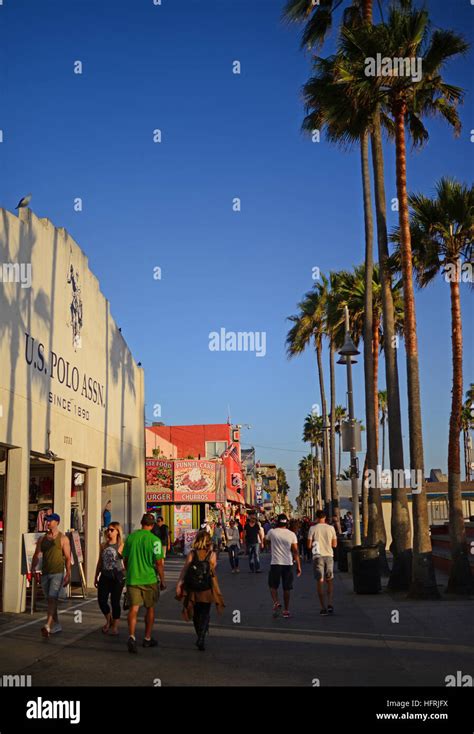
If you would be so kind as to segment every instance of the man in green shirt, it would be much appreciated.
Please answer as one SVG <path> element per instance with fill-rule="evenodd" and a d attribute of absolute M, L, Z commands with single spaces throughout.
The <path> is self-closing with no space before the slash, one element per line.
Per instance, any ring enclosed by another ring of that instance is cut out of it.
<path fill-rule="evenodd" d="M 157 641 L 151 636 L 154 621 L 155 607 L 158 601 L 160 591 L 166 588 L 164 572 L 164 552 L 161 541 L 151 531 L 154 525 L 154 516 L 148 513 L 143 515 L 141 522 L 142 529 L 133 532 L 127 539 L 122 553 L 126 570 L 126 582 L 130 608 L 128 616 L 129 639 L 127 645 L 130 653 L 137 653 L 137 648 L 135 634 L 138 610 L 142 606 L 146 607 L 145 628 L 145 636 L 142 647 L 156 647 Z M 159 587 L 157 581 L 158 574 L 160 581 Z"/>

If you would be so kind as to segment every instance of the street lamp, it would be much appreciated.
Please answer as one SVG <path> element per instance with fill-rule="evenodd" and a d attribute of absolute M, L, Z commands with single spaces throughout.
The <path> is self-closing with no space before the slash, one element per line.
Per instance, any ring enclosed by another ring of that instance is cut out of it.
<path fill-rule="evenodd" d="M 348 400 L 351 443 L 350 454 L 351 459 L 350 468 L 351 483 L 354 527 L 354 545 L 361 546 L 360 516 L 359 511 L 358 484 L 358 479 L 359 473 L 358 468 L 356 448 L 355 423 L 353 394 L 352 371 L 352 357 L 360 353 L 355 346 L 350 335 L 349 314 L 347 306 L 345 306 L 345 337 L 344 344 L 339 353 L 345 360 L 347 367 L 347 388 Z"/>

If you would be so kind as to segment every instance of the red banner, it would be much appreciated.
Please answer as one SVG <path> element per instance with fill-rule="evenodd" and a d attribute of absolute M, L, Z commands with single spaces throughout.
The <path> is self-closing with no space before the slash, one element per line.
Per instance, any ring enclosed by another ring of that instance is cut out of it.
<path fill-rule="evenodd" d="M 216 497 L 215 484 L 216 466 L 214 462 L 203 460 L 179 460 L 174 462 L 174 498 L 176 502 L 215 502 Z"/>

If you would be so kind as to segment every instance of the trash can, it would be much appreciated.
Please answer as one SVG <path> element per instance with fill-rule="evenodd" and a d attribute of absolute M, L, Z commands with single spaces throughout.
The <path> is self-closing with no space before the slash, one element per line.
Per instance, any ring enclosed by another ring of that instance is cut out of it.
<path fill-rule="evenodd" d="M 338 547 L 337 545 L 338 554 L 337 558 L 338 564 L 338 570 L 344 572 L 348 572 L 348 554 L 350 553 L 352 546 L 352 541 L 344 537 L 338 539 Z"/>
<path fill-rule="evenodd" d="M 379 545 L 372 545 L 370 546 L 359 546 L 353 547 L 351 552 L 352 558 L 352 565 L 354 592 L 360 594 L 378 594 L 381 590 L 380 559 Z"/>

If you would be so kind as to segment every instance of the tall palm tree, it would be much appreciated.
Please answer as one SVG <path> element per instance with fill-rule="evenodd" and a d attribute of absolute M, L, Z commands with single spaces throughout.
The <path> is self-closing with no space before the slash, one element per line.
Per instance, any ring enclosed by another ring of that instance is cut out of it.
<path fill-rule="evenodd" d="M 365 295 L 366 282 L 364 265 L 359 265 L 352 271 L 340 271 L 336 282 L 337 286 L 331 304 L 332 308 L 329 319 L 335 334 L 343 327 L 344 319 L 344 306 L 348 305 L 354 340 L 357 344 L 364 332 L 366 302 Z M 378 388 L 377 379 L 379 346 L 385 344 L 382 329 L 382 296 L 379 275 L 379 269 L 377 265 L 373 268 L 372 277 L 373 311 L 372 322 L 373 326 L 369 340 L 369 346 L 373 356 L 374 374 L 373 380 L 369 388 L 374 396 L 374 405 L 376 404 L 375 395 L 378 399 Z M 385 551 L 386 533 L 383 518 L 380 488 L 371 479 L 369 490 L 369 521 L 368 542 L 372 544 L 379 544 L 382 560 L 382 570 L 387 571 Z M 395 308 L 397 333 L 402 334 L 403 312 L 403 300 L 401 294 L 401 283 L 397 282 L 393 287 L 392 298 Z M 377 467 L 377 458 L 371 477 L 378 476 Z M 367 457 L 367 469 L 371 468 Z M 367 524 L 367 512 L 364 520 Z"/>
<path fill-rule="evenodd" d="M 404 470 L 404 460 L 397 355 L 397 345 L 391 277 L 387 264 L 389 258 L 382 142 L 382 124 L 393 134 L 393 123 L 377 102 L 367 110 L 364 130 L 360 132 L 363 180 L 366 181 L 366 170 L 368 165 L 367 148 L 367 132 L 370 130 L 377 229 L 377 239 L 383 306 L 383 328 L 386 340 L 385 353 L 385 372 L 388 396 L 388 423 L 390 466 L 392 471 Z M 284 18 L 290 22 L 305 23 L 301 41 L 302 48 L 320 48 L 333 27 L 335 11 L 344 7 L 342 27 L 355 27 L 372 24 L 372 0 L 355 0 L 351 3 L 340 0 L 287 0 L 284 11 Z M 391 525 L 393 542 L 392 547 L 394 558 L 389 585 L 394 590 L 408 589 L 412 572 L 412 539 L 406 487 L 397 487 L 392 481 L 392 512 Z M 348 100 L 343 88 L 339 88 L 334 95 L 342 110 L 347 107 Z M 373 463 L 373 439 L 369 438 Z M 370 355 L 367 355 L 366 365 L 370 365 Z M 367 282 L 370 283 L 370 273 L 367 269 Z M 367 297 L 369 305 L 369 288 L 367 288 Z M 375 423 L 379 419 L 375 412 Z M 363 110 L 359 104 L 359 113 Z"/>
<path fill-rule="evenodd" d="M 326 305 L 328 294 L 328 280 L 323 275 L 321 283 L 317 283 L 312 290 L 307 293 L 298 305 L 299 313 L 288 318 L 293 324 L 287 335 L 286 341 L 288 358 L 291 358 L 302 353 L 313 342 L 317 359 L 322 415 L 327 417 L 327 407 L 322 358 L 323 338 L 325 334 L 326 312 Z M 324 497 L 326 505 L 330 504 L 331 489 L 330 484 L 329 452 L 327 431 L 323 431 L 323 467 Z"/>
<path fill-rule="evenodd" d="M 462 90 L 444 82 L 441 75 L 442 68 L 450 58 L 466 51 L 467 45 L 459 36 L 449 31 L 430 31 L 427 11 L 412 10 L 410 0 L 404 0 L 401 8 L 391 7 L 387 24 L 372 27 L 366 26 L 356 29 L 343 28 L 343 58 L 338 70 L 346 89 L 348 84 L 357 102 L 373 109 L 378 105 L 391 115 L 395 130 L 397 191 L 399 211 L 400 245 L 405 306 L 405 347 L 406 351 L 410 440 L 410 466 L 417 476 L 424 477 L 424 471 L 418 351 L 412 268 L 412 255 L 407 194 L 405 125 L 408 125 L 415 143 L 423 143 L 429 137 L 421 119 L 424 114 L 439 114 L 458 130 L 460 125 L 456 107 L 462 96 Z M 412 580 L 409 594 L 414 597 L 439 597 L 433 564 L 426 495 L 423 486 L 413 491 L 414 549 Z M 419 79 L 401 74 L 367 76 L 367 59 L 377 59 L 377 54 L 390 59 L 420 59 L 423 71 Z"/>
<path fill-rule="evenodd" d="M 442 273 L 450 288 L 452 352 L 452 394 L 448 449 L 448 490 L 452 564 L 447 590 L 454 593 L 470 593 L 473 587 L 463 513 L 461 486 L 460 437 L 463 400 L 463 348 L 460 291 L 460 286 L 464 263 L 470 264 L 473 250 L 474 222 L 474 186 L 470 188 L 452 179 L 443 178 L 436 184 L 436 196 L 432 198 L 419 194 L 411 194 L 407 199 L 411 208 L 410 232 L 413 255 L 412 259 L 417 285 L 424 287 L 431 283 L 438 274 Z M 394 231 L 393 239 L 398 242 L 398 251 L 403 257 L 401 229 Z"/>
<path fill-rule="evenodd" d="M 380 423 L 382 427 L 382 458 L 381 465 L 382 471 L 384 471 L 385 465 L 385 429 L 387 418 L 387 390 L 383 390 L 378 392 L 378 397 L 380 416 Z"/>
<path fill-rule="evenodd" d="M 318 416 L 313 413 L 309 413 L 305 418 L 303 430 L 303 441 L 310 443 L 311 451 L 311 455 L 313 455 L 313 447 L 315 452 L 314 457 L 315 460 L 312 466 L 312 485 L 314 490 L 320 489 L 319 484 L 315 479 L 314 473 L 320 468 L 319 448 L 323 449 L 323 420 L 322 416 Z M 317 493 L 316 491 L 315 502 L 315 506 L 317 503 Z"/>

